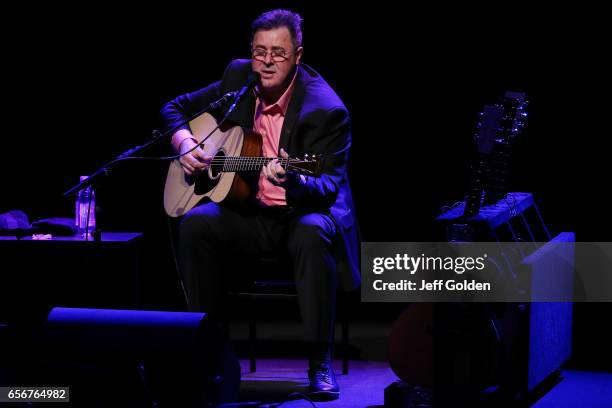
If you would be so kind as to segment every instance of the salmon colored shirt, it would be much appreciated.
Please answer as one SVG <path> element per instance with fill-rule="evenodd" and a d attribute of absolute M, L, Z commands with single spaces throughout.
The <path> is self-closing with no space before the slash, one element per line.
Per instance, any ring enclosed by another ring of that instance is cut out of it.
<path fill-rule="evenodd" d="M 257 96 L 254 120 L 254 130 L 262 136 L 263 142 L 262 148 L 264 157 L 279 157 L 279 145 L 280 137 L 288 105 L 290 101 L 295 85 L 297 74 L 297 70 L 290 85 L 279 99 L 273 105 L 266 105 L 263 99 L 256 91 Z M 255 198 L 265 206 L 271 206 L 286 205 L 285 193 L 285 189 L 274 185 L 267 180 L 262 171 L 258 182 L 259 190 Z"/>

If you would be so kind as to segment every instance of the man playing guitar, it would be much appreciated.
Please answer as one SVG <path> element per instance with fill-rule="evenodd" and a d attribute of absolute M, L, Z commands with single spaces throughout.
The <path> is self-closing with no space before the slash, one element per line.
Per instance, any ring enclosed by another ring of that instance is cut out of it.
<path fill-rule="evenodd" d="M 180 96 L 166 104 L 162 110 L 162 115 L 168 128 L 174 128 L 192 114 L 228 92 L 239 90 L 254 71 L 261 76 L 261 82 L 240 101 L 227 120 L 246 129 L 252 129 L 262 137 L 262 155 L 272 158 L 252 183 L 252 194 L 244 204 L 237 207 L 224 202 L 205 201 L 185 213 L 179 228 L 178 261 L 189 310 L 207 312 L 220 320 L 223 310 L 223 283 L 227 278 L 222 262 L 226 253 L 232 260 L 237 256 L 255 256 L 271 252 L 285 251 L 291 258 L 310 360 L 309 378 L 312 396 L 330 399 L 339 397 L 339 390 L 331 365 L 337 289 L 351 290 L 359 284 L 358 254 L 359 246 L 358 230 L 347 173 L 348 148 L 351 142 L 349 113 L 340 98 L 315 70 L 301 62 L 303 56 L 301 18 L 298 14 L 284 10 L 274 10 L 262 14 L 252 24 L 252 60 L 235 60 L 229 64 L 221 80 L 197 91 Z M 185 177 L 204 175 L 215 160 L 200 147 L 189 126 L 183 126 L 172 136 L 172 145 L 178 153 L 187 153 L 179 159 Z M 287 153 L 294 155 L 313 153 L 325 156 L 318 177 L 305 176 L 289 171 L 281 162 L 289 157 Z M 219 109 L 213 116 L 222 117 L 227 109 Z"/>

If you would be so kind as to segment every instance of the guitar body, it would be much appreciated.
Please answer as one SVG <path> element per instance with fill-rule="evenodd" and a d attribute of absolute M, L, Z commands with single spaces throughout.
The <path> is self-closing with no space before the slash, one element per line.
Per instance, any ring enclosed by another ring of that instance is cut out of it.
<path fill-rule="evenodd" d="M 497 384 L 499 380 L 498 366 L 501 353 L 501 339 L 496 336 L 499 323 L 491 307 L 485 304 L 457 303 L 424 303 L 412 303 L 402 313 L 394 323 L 391 329 L 388 342 L 389 365 L 398 377 L 409 384 L 436 389 L 441 393 L 455 394 L 448 391 L 458 386 L 466 391 L 470 386 L 472 391 L 477 392 L 490 385 Z"/>
<path fill-rule="evenodd" d="M 213 157 L 213 162 L 206 171 L 194 176 L 186 176 L 177 158 L 170 165 L 166 181 L 164 193 L 164 207 L 167 214 L 172 217 L 180 217 L 194 207 L 203 199 L 207 197 L 214 202 L 227 201 L 233 203 L 244 202 L 251 193 L 250 181 L 237 172 L 225 172 L 221 171 L 222 164 L 215 164 L 216 159 L 239 156 L 246 157 L 255 157 L 261 155 L 262 147 L 262 140 L 260 135 L 253 131 L 237 126 L 217 130 L 204 142 L 203 150 L 206 155 Z M 192 120 L 189 124 L 195 139 L 200 143 L 218 124 L 212 115 L 205 113 Z"/>
<path fill-rule="evenodd" d="M 434 314 L 434 303 L 413 303 L 403 312 L 393 325 L 390 332 L 388 343 L 389 362 L 392 369 L 399 378 L 410 384 L 432 388 L 434 384 L 434 340 L 433 336 Z"/>

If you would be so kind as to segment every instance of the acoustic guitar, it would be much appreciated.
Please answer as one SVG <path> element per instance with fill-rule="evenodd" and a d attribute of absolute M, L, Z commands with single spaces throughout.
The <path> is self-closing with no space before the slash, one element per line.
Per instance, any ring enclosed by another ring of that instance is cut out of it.
<path fill-rule="evenodd" d="M 242 203 L 252 194 L 254 185 L 263 166 L 275 158 L 262 156 L 262 137 L 255 131 L 238 126 L 229 125 L 215 130 L 218 124 L 212 115 L 204 113 L 189 123 L 194 138 L 200 143 L 205 155 L 213 157 L 207 171 L 189 177 L 184 171 L 177 158 L 170 165 L 164 191 L 164 207 L 168 217 L 181 217 L 206 197 L 214 202 L 227 201 L 233 203 Z M 314 155 L 305 155 L 301 158 L 276 158 L 286 170 L 309 176 L 319 176 L 321 171 L 321 158 Z"/>

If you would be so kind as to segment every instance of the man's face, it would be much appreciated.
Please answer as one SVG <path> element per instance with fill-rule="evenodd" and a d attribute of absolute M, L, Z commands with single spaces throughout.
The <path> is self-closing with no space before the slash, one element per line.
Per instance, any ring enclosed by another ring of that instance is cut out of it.
<path fill-rule="evenodd" d="M 302 53 L 302 47 L 294 50 L 290 32 L 286 27 L 281 27 L 269 30 L 260 30 L 255 33 L 252 45 L 253 54 L 252 65 L 252 70 L 259 73 L 261 77 L 260 89 L 266 92 L 272 92 L 279 91 L 285 85 L 289 75 L 292 74 L 295 67 L 300 61 Z"/>

